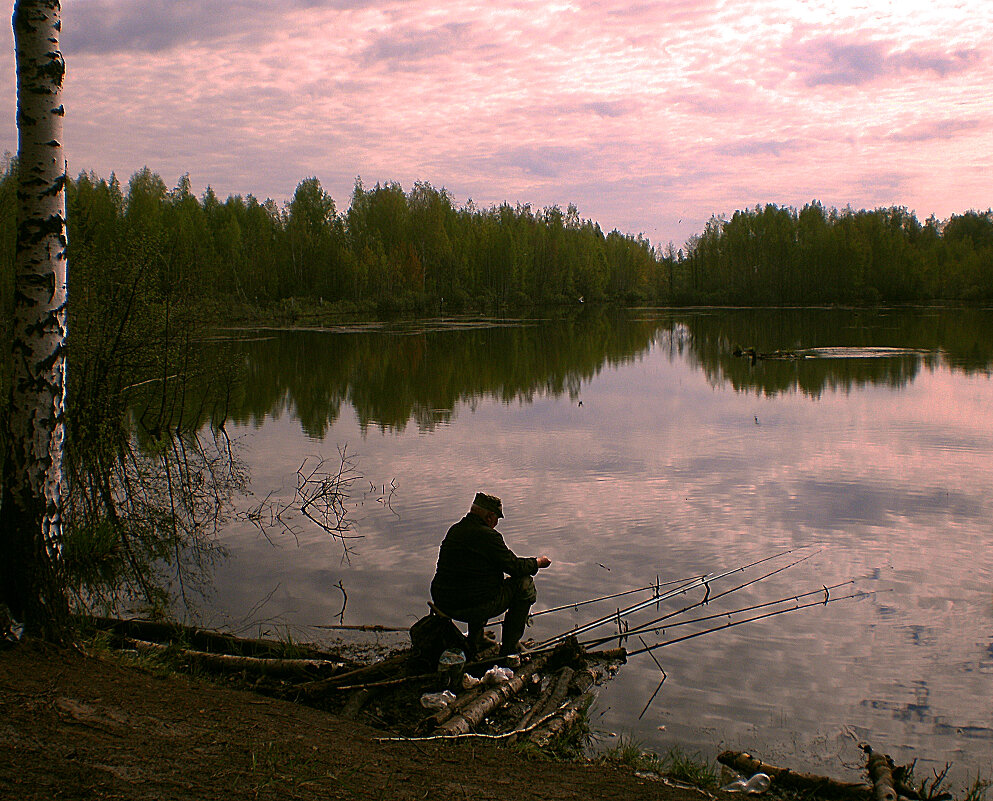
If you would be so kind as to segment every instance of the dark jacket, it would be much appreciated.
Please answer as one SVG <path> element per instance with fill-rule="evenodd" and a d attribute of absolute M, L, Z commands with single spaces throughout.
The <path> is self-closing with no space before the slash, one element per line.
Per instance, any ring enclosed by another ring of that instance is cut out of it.
<path fill-rule="evenodd" d="M 441 546 L 435 575 L 431 584 L 432 599 L 443 609 L 462 609 L 488 602 L 500 588 L 505 574 L 516 578 L 535 575 L 538 571 L 536 557 L 518 558 L 506 545 L 501 535 L 494 529 L 487 526 L 480 516 L 470 513 L 450 528 Z"/>

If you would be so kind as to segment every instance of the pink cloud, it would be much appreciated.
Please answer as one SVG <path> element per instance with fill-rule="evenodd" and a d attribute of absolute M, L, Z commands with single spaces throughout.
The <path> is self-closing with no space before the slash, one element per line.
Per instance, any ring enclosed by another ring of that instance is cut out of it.
<path fill-rule="evenodd" d="M 575 203 L 606 230 L 645 231 L 653 240 L 682 242 L 713 214 L 767 202 L 800 205 L 816 197 L 831 205 L 901 204 L 940 216 L 992 204 L 988 182 L 979 179 L 993 151 L 992 59 L 993 6 L 915 8 L 912 14 L 854 0 L 784 4 L 776 0 L 643 2 L 565 0 L 556 4 L 517 0 L 485 5 L 366 0 L 230 0 L 219 15 L 215 5 L 189 0 L 73 0 L 65 5 L 67 145 L 71 169 L 126 176 L 147 163 L 170 184 L 187 171 L 199 192 L 209 182 L 222 197 L 232 192 L 286 200 L 300 179 L 315 174 L 344 209 L 356 175 L 375 180 L 428 181 L 480 206 L 506 201 L 543 205 Z M 15 149 L 12 39 L 9 30 L 0 62 L 2 148 Z"/>
<path fill-rule="evenodd" d="M 903 143 L 920 143 L 935 140 L 941 140 L 945 141 L 960 134 L 974 132 L 981 129 L 982 121 L 978 119 L 944 119 L 910 126 L 902 130 L 891 133 L 888 137 L 891 141 Z"/>
<path fill-rule="evenodd" d="M 904 75 L 910 73 L 930 72 L 941 78 L 966 70 L 980 58 L 976 48 L 958 49 L 948 52 L 933 49 L 919 50 L 897 50 L 893 44 L 881 41 L 862 41 L 849 37 L 834 37 L 830 36 L 797 43 L 795 58 L 806 85 L 813 87 L 824 85 L 859 85 L 885 77 Z"/>

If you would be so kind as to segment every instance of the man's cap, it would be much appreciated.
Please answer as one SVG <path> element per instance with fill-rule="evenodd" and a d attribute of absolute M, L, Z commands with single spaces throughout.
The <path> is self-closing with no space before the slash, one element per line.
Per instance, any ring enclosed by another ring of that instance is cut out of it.
<path fill-rule="evenodd" d="M 478 506 L 487 511 L 494 513 L 499 518 L 503 518 L 502 503 L 499 497 L 481 492 L 477 492 L 473 502 L 473 506 Z"/>

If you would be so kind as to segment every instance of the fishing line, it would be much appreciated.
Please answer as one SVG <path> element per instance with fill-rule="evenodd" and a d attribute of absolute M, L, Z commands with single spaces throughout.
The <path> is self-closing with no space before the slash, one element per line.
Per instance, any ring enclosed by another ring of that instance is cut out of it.
<path fill-rule="evenodd" d="M 823 549 L 775 570 L 731 588 L 711 597 L 709 593 L 709 584 L 707 594 L 702 600 L 643 623 L 636 627 L 634 632 L 643 631 L 658 628 L 657 624 L 670 619 L 700 606 L 706 605 L 730 594 L 792 567 L 820 553 Z M 598 642 L 606 642 L 614 637 L 601 638 Z M 852 582 L 842 582 L 839 586 Z M 786 600 L 791 599 L 795 596 L 788 596 Z"/>
<path fill-rule="evenodd" d="M 566 604 L 530 613 L 531 618 L 559 611 L 571 609 L 590 604 L 650 590 L 658 591 L 661 587 L 701 579 L 707 574 L 699 574 L 697 575 L 653 584 L 638 588 L 571 603 Z"/>
<path fill-rule="evenodd" d="M 689 634 L 675 639 L 665 641 L 628 652 L 627 656 L 629 657 L 656 650 L 663 647 L 740 625 L 815 606 L 823 606 L 834 602 L 856 598 L 868 597 L 868 593 L 861 591 L 850 595 L 815 601 L 789 608 L 766 613 L 738 621 L 730 622 L 724 625 Z"/>
<path fill-rule="evenodd" d="M 778 599 L 692 619 L 675 621 L 662 626 L 656 625 L 660 620 L 651 621 L 629 630 L 626 634 L 630 636 L 681 626 L 717 619 L 793 601 L 798 601 L 803 598 L 813 595 L 820 595 L 843 586 L 854 584 L 854 579 L 839 583 L 795 595 L 785 596 Z M 617 635 L 582 642 L 581 645 L 588 648 L 597 646 L 615 639 Z M 673 613 L 675 615 L 692 609 L 702 604 L 698 604 Z"/>
<path fill-rule="evenodd" d="M 539 643 L 524 652 L 529 653 L 560 642 L 571 636 L 576 636 L 616 620 L 620 617 L 639 611 L 651 605 L 687 592 L 696 588 L 707 585 L 711 582 L 745 570 L 776 558 L 793 553 L 796 549 L 788 549 L 745 565 L 731 569 L 715 576 L 708 576 L 692 580 L 675 589 L 618 611 L 599 618 L 583 626 L 574 628 Z"/>

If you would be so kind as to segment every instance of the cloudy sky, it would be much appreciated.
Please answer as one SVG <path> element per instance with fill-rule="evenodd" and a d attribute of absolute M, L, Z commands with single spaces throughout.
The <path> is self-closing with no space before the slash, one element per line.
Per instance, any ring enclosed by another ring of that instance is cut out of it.
<path fill-rule="evenodd" d="M 146 164 L 172 186 L 187 171 L 197 192 L 210 184 L 221 197 L 237 193 L 285 201 L 301 179 L 315 174 L 343 210 L 357 175 L 368 185 L 395 180 L 408 189 L 416 179 L 448 188 L 458 204 L 530 203 L 535 207 L 576 203 L 583 218 L 679 247 L 712 216 L 767 202 L 798 206 L 815 199 L 835 207 L 907 206 L 922 218 L 993 206 L 993 3 L 909 0 L 594 0 L 463 2 L 351 0 L 64 0 L 62 45 L 68 69 L 65 93 L 68 169 L 126 178 Z M 16 151 L 13 39 L 6 25 L 0 79 L 0 148 Z"/>

